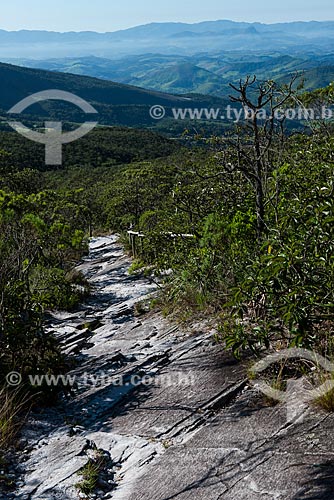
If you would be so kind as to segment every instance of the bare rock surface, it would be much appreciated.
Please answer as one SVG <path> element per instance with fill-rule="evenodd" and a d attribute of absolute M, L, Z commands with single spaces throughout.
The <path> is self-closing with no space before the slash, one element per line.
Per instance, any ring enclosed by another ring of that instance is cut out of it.
<path fill-rule="evenodd" d="M 332 500 L 334 496 L 334 417 L 307 407 L 298 422 L 287 422 L 287 410 L 283 404 L 273 407 L 267 406 L 262 396 L 246 384 L 246 368 L 226 354 L 212 339 L 212 333 L 200 325 L 187 332 L 156 313 L 136 315 L 136 304 L 156 291 L 156 284 L 145 277 L 129 275 L 128 270 L 131 263 L 115 236 L 92 239 L 90 254 L 78 268 L 89 278 L 94 293 L 80 310 L 73 313 L 54 313 L 47 326 L 58 338 L 64 352 L 78 359 L 76 366 L 68 375 L 72 386 L 70 395 L 53 408 L 45 408 L 33 413 L 24 432 L 25 452 L 19 465 L 22 480 L 15 494 L 7 498 L 62 500 L 84 498 L 127 500 L 304 500 Z M 82 495 L 75 486 L 81 479 L 78 472 L 97 453 L 104 456 L 105 469 L 94 494 Z"/>

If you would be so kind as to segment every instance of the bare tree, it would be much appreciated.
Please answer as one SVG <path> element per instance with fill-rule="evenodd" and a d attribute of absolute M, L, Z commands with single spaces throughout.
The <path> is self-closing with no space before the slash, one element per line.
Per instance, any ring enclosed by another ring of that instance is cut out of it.
<path fill-rule="evenodd" d="M 244 112 L 243 122 L 238 124 L 238 132 L 228 139 L 228 143 L 235 151 L 235 162 L 231 165 L 231 156 L 227 154 L 229 163 L 224 165 L 229 169 L 238 169 L 251 184 L 255 194 L 257 229 L 257 236 L 259 241 L 262 239 L 265 227 L 266 187 L 268 176 L 280 161 L 283 152 L 285 140 L 284 124 L 287 118 L 283 110 L 288 104 L 294 105 L 296 92 L 292 86 L 298 77 L 296 74 L 287 85 L 280 86 L 273 81 L 258 82 L 256 77 L 247 77 L 245 81 L 240 80 L 238 86 L 230 84 L 231 88 L 236 92 L 236 96 L 230 96 L 231 101 L 239 105 Z"/>

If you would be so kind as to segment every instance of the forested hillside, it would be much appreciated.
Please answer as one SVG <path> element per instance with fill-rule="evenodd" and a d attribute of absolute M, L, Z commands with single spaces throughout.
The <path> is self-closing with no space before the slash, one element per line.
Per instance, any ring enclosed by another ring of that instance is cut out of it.
<path fill-rule="evenodd" d="M 139 127 L 149 126 L 153 127 L 157 125 L 157 121 L 150 116 L 150 107 L 158 105 L 163 106 L 168 110 L 174 107 L 203 107 L 222 106 L 227 103 L 227 99 L 215 98 L 210 96 L 196 95 L 185 97 L 147 90 L 136 87 L 88 77 L 27 68 L 0 63 L 0 119 L 4 122 L 8 119 L 7 110 L 29 95 L 42 91 L 53 89 L 70 92 L 86 100 L 97 110 L 99 123 L 106 125 L 121 125 Z M 79 109 L 71 104 L 55 101 L 43 101 L 28 107 L 19 117 L 37 123 L 47 119 L 59 119 L 63 121 L 81 123 L 91 116 L 85 114 Z"/>
<path fill-rule="evenodd" d="M 13 64 L 79 75 L 86 75 L 163 92 L 182 94 L 191 93 L 209 94 L 223 97 L 227 97 L 230 92 L 229 83 L 236 83 L 247 75 L 256 74 L 259 79 L 289 80 L 292 74 L 297 73 L 304 82 L 305 89 L 312 90 L 327 86 L 334 78 L 334 57 L 331 52 L 315 53 L 307 48 L 302 48 L 292 55 L 283 51 L 270 51 L 266 48 L 251 53 L 247 50 L 233 51 L 219 51 L 189 55 L 172 54 L 166 55 L 157 53 L 151 54 L 135 55 L 114 59 L 108 59 L 95 56 L 44 60 L 18 59 L 12 59 Z"/>

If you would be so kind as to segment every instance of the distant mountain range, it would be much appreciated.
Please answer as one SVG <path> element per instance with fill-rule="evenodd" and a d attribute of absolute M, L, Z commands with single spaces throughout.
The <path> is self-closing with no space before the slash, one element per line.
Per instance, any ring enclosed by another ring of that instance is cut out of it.
<path fill-rule="evenodd" d="M 29 31 L 25 30 L 13 32 L 0 30 L 0 57 L 38 58 L 42 59 L 49 58 L 80 57 L 94 55 L 98 57 L 117 58 L 127 55 L 150 53 L 189 55 L 200 53 L 211 53 L 217 51 L 246 51 L 277 50 L 291 55 L 297 52 L 329 52 L 333 51 L 334 33 L 334 21 L 322 22 L 299 22 L 272 24 L 237 22 L 225 20 L 203 22 L 195 24 L 177 23 L 154 23 L 124 30 L 107 33 L 85 32 L 74 32 L 62 33 L 43 31 Z"/>
<path fill-rule="evenodd" d="M 172 94 L 208 94 L 225 97 L 230 93 L 229 84 L 254 73 L 261 79 L 271 78 L 285 82 L 293 72 L 303 73 L 306 90 L 328 85 L 334 78 L 334 21 L 322 22 L 300 22 L 273 24 L 247 23 L 228 21 L 210 21 L 195 24 L 175 23 L 154 23 L 111 33 L 81 32 L 62 33 L 42 31 L 24 31 L 10 32 L 0 30 L 0 60 L 22 66 L 93 77 Z"/>

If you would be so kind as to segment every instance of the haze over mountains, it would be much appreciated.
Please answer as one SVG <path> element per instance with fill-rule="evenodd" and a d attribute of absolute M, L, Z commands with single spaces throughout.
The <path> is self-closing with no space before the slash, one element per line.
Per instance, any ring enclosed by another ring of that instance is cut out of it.
<path fill-rule="evenodd" d="M 154 23 L 114 32 L 107 33 L 85 32 L 74 32 L 62 33 L 42 31 L 29 31 L 25 30 L 14 32 L 0 31 L 0 57 L 25 57 L 29 58 L 74 57 L 92 55 L 100 57 L 117 58 L 125 55 L 146 53 L 151 52 L 163 54 L 191 55 L 205 52 L 239 50 L 255 51 L 262 50 L 277 50 L 290 53 L 301 51 L 332 51 L 334 39 L 334 22 L 299 22 L 272 24 L 237 22 L 225 20 L 218 21 L 208 21 L 195 24 L 177 23 Z"/>
<path fill-rule="evenodd" d="M 260 78 L 272 78 L 285 82 L 293 72 L 304 73 L 305 88 L 310 89 L 328 85 L 334 78 L 334 22 L 298 22 L 274 24 L 251 23 L 227 21 L 209 21 L 195 24 L 175 23 L 154 23 L 111 33 L 81 32 L 62 33 L 43 31 L 23 31 L 14 32 L 0 31 L 0 60 L 23 66 L 61 72 L 90 76 L 159 91 L 176 94 L 209 94 L 225 97 L 229 91 L 229 82 L 235 82 L 249 74 L 255 74 Z"/>

